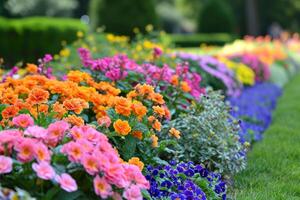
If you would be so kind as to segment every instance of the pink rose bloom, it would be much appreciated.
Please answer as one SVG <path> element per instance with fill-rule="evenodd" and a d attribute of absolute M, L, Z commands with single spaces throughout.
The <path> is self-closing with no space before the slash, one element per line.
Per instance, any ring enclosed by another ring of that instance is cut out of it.
<path fill-rule="evenodd" d="M 6 152 L 7 153 L 11 153 L 14 145 L 18 140 L 18 138 L 21 138 L 22 133 L 20 131 L 16 130 L 3 130 L 5 131 L 0 131 L 0 136 L 1 134 L 0 141 L 0 154 L 4 154 L 5 150 Z"/>
<path fill-rule="evenodd" d="M 73 192 L 77 190 L 78 189 L 77 186 L 76 181 L 69 175 L 70 174 L 65 173 L 61 174 L 61 176 L 56 176 L 55 179 L 60 185 L 60 187 L 64 190 L 68 192 Z"/>
<path fill-rule="evenodd" d="M 69 124 L 66 122 L 62 120 L 53 123 L 48 126 L 47 131 L 47 138 L 46 136 L 47 143 L 48 143 L 52 146 L 56 146 L 60 139 L 61 140 L 63 138 L 64 134 L 69 128 Z"/>
<path fill-rule="evenodd" d="M 31 126 L 27 128 L 24 132 L 24 135 L 29 136 L 30 136 L 41 139 L 45 138 L 47 134 L 47 132 L 45 128 L 37 126 L 33 125 L 35 126 Z"/>
<path fill-rule="evenodd" d="M 93 182 L 95 193 L 101 197 L 101 198 L 105 199 L 112 195 L 113 194 L 112 192 L 112 188 L 111 186 L 105 178 L 101 178 L 97 175 L 94 179 Z"/>
<path fill-rule="evenodd" d="M 83 148 L 82 147 L 79 143 L 75 142 L 72 141 L 62 146 L 61 151 L 64 154 L 68 155 L 68 159 L 72 162 L 80 162 L 83 155 L 85 153 Z"/>
<path fill-rule="evenodd" d="M 82 148 L 85 153 L 91 153 L 93 152 L 95 148 L 93 144 L 87 140 L 85 139 L 80 139 L 75 142 L 78 143 L 80 145 L 81 145 Z"/>
<path fill-rule="evenodd" d="M 94 175 L 99 172 L 98 165 L 98 157 L 94 156 L 95 155 L 85 154 L 86 155 L 82 156 L 81 162 L 88 174 L 93 175 Z"/>
<path fill-rule="evenodd" d="M 145 177 L 141 172 L 139 168 L 136 165 L 124 164 L 123 165 L 125 169 L 125 174 L 128 182 L 129 181 L 130 183 L 134 183 L 138 186 L 143 189 L 148 189 L 150 188 L 150 184 L 149 183 Z"/>
<path fill-rule="evenodd" d="M 50 180 L 54 178 L 56 174 L 54 170 L 50 164 L 46 162 L 42 162 L 38 164 L 37 163 L 33 163 L 32 166 L 33 170 L 36 172 L 38 177 L 45 180 Z"/>
<path fill-rule="evenodd" d="M 84 134 L 84 132 L 82 128 L 78 126 L 74 126 L 70 131 L 70 133 L 73 139 L 75 140 L 82 139 Z"/>
<path fill-rule="evenodd" d="M 130 200 L 143 200 L 143 197 L 141 193 L 141 189 L 136 185 L 132 185 L 124 191 L 123 196 L 125 199 Z"/>
<path fill-rule="evenodd" d="M 97 121 L 100 126 L 105 126 L 107 129 L 109 127 L 111 123 L 111 119 L 107 116 L 106 116 L 99 118 Z"/>
<path fill-rule="evenodd" d="M 4 174 L 9 173 L 12 171 L 12 166 L 13 162 L 11 158 L 4 156 L 0 155 L 0 174 Z"/>
<path fill-rule="evenodd" d="M 32 117 L 28 114 L 21 114 L 17 116 L 12 119 L 13 124 L 18 127 L 25 128 L 29 126 L 30 126 L 34 125 L 34 121 Z"/>
<path fill-rule="evenodd" d="M 34 148 L 36 141 L 34 139 L 28 138 L 20 138 L 20 141 L 15 144 L 15 149 L 18 153 L 17 156 L 18 160 L 25 163 L 25 162 L 29 162 L 33 160 L 34 158 Z"/>
<path fill-rule="evenodd" d="M 38 143 L 34 146 L 34 155 L 36 159 L 40 162 L 44 161 L 46 162 L 50 162 L 51 158 L 51 151 L 49 151 L 48 147 L 44 144 L 40 142 Z"/>

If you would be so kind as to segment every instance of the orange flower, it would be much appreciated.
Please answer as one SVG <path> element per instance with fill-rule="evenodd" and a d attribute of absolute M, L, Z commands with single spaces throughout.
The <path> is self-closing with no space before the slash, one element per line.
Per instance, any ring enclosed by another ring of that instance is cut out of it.
<path fill-rule="evenodd" d="M 29 63 L 27 63 L 26 66 L 26 70 L 30 73 L 37 73 L 38 72 L 38 68 L 37 65 Z"/>
<path fill-rule="evenodd" d="M 181 135 L 180 131 L 179 131 L 174 128 L 172 128 L 169 130 L 169 134 L 174 137 L 178 139 L 180 138 L 180 133 Z"/>
<path fill-rule="evenodd" d="M 150 100 L 151 100 L 156 103 L 160 104 L 164 104 L 165 102 L 162 95 L 158 93 L 154 93 L 150 95 Z"/>
<path fill-rule="evenodd" d="M 154 113 L 155 113 L 161 117 L 163 117 L 166 113 L 165 114 L 165 109 L 162 107 L 158 106 L 154 106 L 152 107 L 154 111 Z"/>
<path fill-rule="evenodd" d="M 7 104 L 11 105 L 16 103 L 18 99 L 18 95 L 17 95 L 12 91 L 6 91 L 8 92 L 4 92 L 2 95 L 1 102 L 3 104 Z"/>
<path fill-rule="evenodd" d="M 145 84 L 141 85 L 139 83 L 136 87 L 136 91 L 137 90 L 139 94 L 144 95 L 150 95 L 154 93 L 154 88 L 150 85 Z"/>
<path fill-rule="evenodd" d="M 175 86 L 178 86 L 179 82 L 178 77 L 178 75 L 173 75 L 171 78 L 171 84 Z"/>
<path fill-rule="evenodd" d="M 151 134 L 152 146 L 153 147 L 155 148 L 158 147 L 158 138 L 154 133 L 152 136 Z"/>
<path fill-rule="evenodd" d="M 156 119 L 152 126 L 156 131 L 161 131 L 161 123 L 157 120 Z"/>
<path fill-rule="evenodd" d="M 8 119 L 17 115 L 19 111 L 19 109 L 15 106 L 9 106 L 5 108 L 2 112 L 2 116 L 4 119 Z"/>
<path fill-rule="evenodd" d="M 82 111 L 84 109 L 89 107 L 88 103 L 82 99 L 78 98 L 71 98 L 73 99 L 66 100 L 63 102 L 63 106 L 69 111 L 72 111 L 76 113 L 76 114 L 80 114 Z"/>
<path fill-rule="evenodd" d="M 36 104 L 46 103 L 49 97 L 49 92 L 43 89 L 39 88 L 34 88 L 29 94 L 29 95 L 28 99 L 27 99 L 29 103 Z"/>
<path fill-rule="evenodd" d="M 171 114 L 169 109 L 165 106 L 163 107 L 165 111 L 165 118 L 169 120 L 171 119 Z"/>
<path fill-rule="evenodd" d="M 148 122 L 151 123 L 156 119 L 155 117 L 151 115 L 151 116 L 148 117 Z"/>
<path fill-rule="evenodd" d="M 77 71 L 70 71 L 67 75 L 67 79 L 74 82 L 79 83 L 85 81 L 85 80 L 90 79 L 90 75 L 86 73 L 76 70 Z"/>
<path fill-rule="evenodd" d="M 138 139 L 141 140 L 142 140 L 143 136 L 143 133 L 140 131 L 136 131 L 138 130 L 132 132 L 132 136 L 133 136 Z"/>
<path fill-rule="evenodd" d="M 123 136 L 129 135 L 128 134 L 131 130 L 131 128 L 128 122 L 128 121 L 125 120 L 125 121 L 119 119 L 115 122 L 114 122 L 113 126 L 116 132 Z"/>
<path fill-rule="evenodd" d="M 65 121 L 75 126 L 80 126 L 84 125 L 84 120 L 82 118 L 75 115 L 69 115 L 65 118 L 64 119 Z"/>
<path fill-rule="evenodd" d="M 41 105 L 36 105 L 32 106 L 29 110 L 31 115 L 33 115 L 36 119 L 38 115 L 38 112 L 41 113 L 47 114 L 48 112 L 49 106 L 46 104 L 39 104 Z"/>
<path fill-rule="evenodd" d="M 140 169 L 142 171 L 144 167 L 144 163 L 141 161 L 140 160 L 138 157 L 133 157 L 127 162 L 130 164 L 138 166 Z"/>
<path fill-rule="evenodd" d="M 135 92 L 137 91 L 131 91 L 127 94 L 127 98 L 132 99 L 138 96 L 139 95 Z"/>
<path fill-rule="evenodd" d="M 183 81 L 181 83 L 181 89 L 185 92 L 190 92 L 191 90 L 191 89 L 187 82 Z"/>
<path fill-rule="evenodd" d="M 133 112 L 140 118 L 144 117 L 146 115 L 147 111 L 147 108 L 140 102 L 136 101 L 134 102 L 132 108 L 133 106 Z"/>
<path fill-rule="evenodd" d="M 132 104 L 131 101 L 126 98 L 122 97 L 118 97 L 120 98 L 117 98 L 115 103 L 116 105 L 115 104 L 115 109 L 118 114 L 121 114 L 125 116 L 129 116 L 131 113 L 131 108 Z"/>
<path fill-rule="evenodd" d="M 53 116 L 55 117 L 59 119 L 60 119 L 65 115 L 67 111 L 64 107 L 63 105 L 58 102 L 55 102 L 53 105 L 53 112 L 57 113 Z"/>

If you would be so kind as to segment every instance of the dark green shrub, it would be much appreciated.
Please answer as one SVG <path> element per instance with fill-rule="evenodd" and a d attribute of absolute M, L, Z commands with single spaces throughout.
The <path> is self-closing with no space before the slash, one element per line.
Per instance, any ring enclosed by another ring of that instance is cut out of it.
<path fill-rule="evenodd" d="M 208 33 L 233 33 L 234 31 L 235 21 L 234 14 L 230 6 L 223 0 L 209 0 L 204 6 L 203 10 L 199 16 L 198 23 L 198 28 L 199 32 Z"/>
<path fill-rule="evenodd" d="M 133 29 L 136 27 L 143 30 L 147 24 L 157 25 L 157 18 L 155 10 L 155 5 L 154 0 L 91 0 L 90 9 L 91 22 L 94 28 L 96 27 L 105 26 L 105 30 L 116 34 L 131 35 L 133 34 Z"/>
<path fill-rule="evenodd" d="M 178 47 L 198 47 L 202 44 L 213 45 L 223 45 L 227 43 L 233 42 L 237 37 L 237 36 L 233 34 L 223 33 L 211 33 L 207 34 L 171 34 L 167 36 L 170 37 L 172 42 Z"/>
<path fill-rule="evenodd" d="M 6 65 L 12 65 L 19 61 L 30 62 L 34 62 L 38 58 L 42 57 L 44 54 L 49 53 L 53 54 L 58 52 L 61 48 L 61 41 L 72 42 L 77 38 L 76 33 L 80 31 L 86 32 L 87 27 L 78 20 L 68 19 L 34 17 L 35 18 L 17 19 L 10 19 L 0 18 L 0 57 L 4 58 Z"/>

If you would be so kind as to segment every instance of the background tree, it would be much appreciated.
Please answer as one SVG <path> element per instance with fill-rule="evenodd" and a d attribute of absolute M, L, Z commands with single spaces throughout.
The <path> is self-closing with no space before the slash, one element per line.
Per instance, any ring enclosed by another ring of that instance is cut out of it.
<path fill-rule="evenodd" d="M 143 30 L 147 24 L 151 24 L 157 27 L 158 21 L 155 9 L 155 4 L 154 0 L 91 0 L 90 14 L 92 23 L 94 28 L 100 26 L 105 26 L 105 31 L 119 34 L 132 35 L 135 27 L 140 28 L 138 29 Z"/>

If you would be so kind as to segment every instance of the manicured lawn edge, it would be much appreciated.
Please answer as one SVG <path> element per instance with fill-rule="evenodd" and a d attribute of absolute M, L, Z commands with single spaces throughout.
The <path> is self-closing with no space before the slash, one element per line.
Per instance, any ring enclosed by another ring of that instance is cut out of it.
<path fill-rule="evenodd" d="M 289 82 L 284 89 L 284 93 L 278 102 L 278 104 L 273 116 L 273 122 L 269 129 L 264 133 L 264 139 L 260 142 L 256 143 L 251 151 L 248 155 L 248 164 L 247 169 L 236 176 L 234 182 L 234 189 L 233 199 L 242 200 L 278 200 L 287 200 L 300 199 L 300 73 L 294 79 Z"/>

